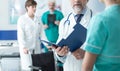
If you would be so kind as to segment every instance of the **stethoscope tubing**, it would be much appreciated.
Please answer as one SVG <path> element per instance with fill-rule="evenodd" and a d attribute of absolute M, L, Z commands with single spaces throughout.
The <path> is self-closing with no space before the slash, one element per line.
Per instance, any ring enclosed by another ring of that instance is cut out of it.
<path fill-rule="evenodd" d="M 72 12 L 68 15 L 67 20 L 65 20 L 64 25 L 65 26 L 66 22 L 69 26 L 70 24 L 70 20 L 69 19 L 72 13 Z M 90 8 L 91 16 L 92 18 L 92 10 Z"/>

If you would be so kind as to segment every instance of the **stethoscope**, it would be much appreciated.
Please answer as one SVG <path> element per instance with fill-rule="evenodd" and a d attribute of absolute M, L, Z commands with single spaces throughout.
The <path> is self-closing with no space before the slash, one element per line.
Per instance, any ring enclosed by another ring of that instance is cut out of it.
<path fill-rule="evenodd" d="M 70 13 L 64 23 L 64 26 L 66 24 L 70 25 L 70 20 L 69 19 L 72 13 Z M 92 10 L 90 10 L 91 16 L 92 18 Z"/>
<path fill-rule="evenodd" d="M 64 23 L 65 26 L 66 22 L 69 26 L 70 25 L 70 21 L 69 18 L 70 17 L 72 13 L 70 13 Z"/>
<path fill-rule="evenodd" d="M 64 23 L 64 29 L 66 24 L 68 25 L 66 26 L 68 26 L 66 30 L 66 34 L 62 35 L 64 36 L 68 34 L 69 24 L 70 26 L 70 20 L 69 19 L 72 14 L 72 11 L 68 16 Z M 91 18 L 93 14 L 91 8 L 90 10 L 91 16 L 90 14 Z M 65 31 L 64 30 L 64 32 L 65 32 Z"/>

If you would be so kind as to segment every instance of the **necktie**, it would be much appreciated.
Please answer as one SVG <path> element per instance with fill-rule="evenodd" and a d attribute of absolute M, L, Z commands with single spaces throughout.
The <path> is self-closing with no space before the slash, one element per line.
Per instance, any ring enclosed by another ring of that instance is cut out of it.
<path fill-rule="evenodd" d="M 79 14 L 75 16 L 77 17 L 76 22 L 78 24 L 81 20 L 83 16 L 83 14 Z"/>

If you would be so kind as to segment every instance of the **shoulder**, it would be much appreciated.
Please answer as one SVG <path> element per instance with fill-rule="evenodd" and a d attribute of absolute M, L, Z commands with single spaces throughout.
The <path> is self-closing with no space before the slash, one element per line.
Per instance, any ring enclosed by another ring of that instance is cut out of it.
<path fill-rule="evenodd" d="M 97 12 L 94 10 L 88 7 L 86 7 L 87 11 L 88 14 L 88 12 L 91 13 L 91 11 L 93 16 L 97 14 L 97 15 L 101 13 L 105 13 L 103 12 Z"/>
<path fill-rule="evenodd" d="M 58 10 L 55 10 L 56 13 L 62 14 L 62 12 Z"/>
<path fill-rule="evenodd" d="M 66 22 L 66 17 L 65 17 L 60 21 L 60 25 L 64 24 L 65 20 Z"/>
<path fill-rule="evenodd" d="M 65 21 L 68 20 L 69 17 L 71 13 L 69 14 L 62 19 L 60 24 L 64 24 Z"/>
<path fill-rule="evenodd" d="M 103 14 L 105 13 L 99 13 L 95 15 L 94 15 L 91 20 L 90 23 L 92 25 L 97 26 L 104 25 L 105 27 L 105 21 L 106 19 Z"/>
<path fill-rule="evenodd" d="M 86 11 L 87 9 L 86 13 L 88 14 L 92 14 L 93 17 L 94 15 L 98 13 L 96 12 L 92 9 L 91 9 L 88 7 L 86 7 Z"/>
<path fill-rule="evenodd" d="M 58 10 L 57 10 L 54 11 L 60 13 L 62 12 Z"/>
<path fill-rule="evenodd" d="M 105 19 L 104 12 L 100 12 L 102 13 L 96 13 L 98 14 L 94 15 L 92 19 L 93 19 L 96 20 L 94 19 L 99 20 L 104 20 Z"/>
<path fill-rule="evenodd" d="M 18 20 L 23 20 L 25 17 L 25 15 L 21 15 L 23 16 L 20 16 Z"/>
<path fill-rule="evenodd" d="M 98 13 L 91 9 L 87 7 L 86 10 L 87 8 L 87 10 L 85 14 L 85 15 L 89 16 L 87 15 L 92 16 L 92 19 L 96 20 L 96 18 L 100 20 L 103 19 L 104 19 L 104 11 L 99 13 Z"/>
<path fill-rule="evenodd" d="M 23 22 L 26 18 L 25 14 L 23 15 L 18 18 L 18 22 Z"/>
<path fill-rule="evenodd" d="M 18 20 L 17 24 L 23 26 L 27 23 L 29 22 L 28 16 L 29 15 L 25 14 L 21 16 L 20 16 Z"/>
<path fill-rule="evenodd" d="M 49 11 L 47 11 L 43 13 L 43 16 L 49 14 Z"/>
<path fill-rule="evenodd" d="M 64 17 L 61 21 L 63 21 L 67 20 L 68 16 L 68 15 Z"/>

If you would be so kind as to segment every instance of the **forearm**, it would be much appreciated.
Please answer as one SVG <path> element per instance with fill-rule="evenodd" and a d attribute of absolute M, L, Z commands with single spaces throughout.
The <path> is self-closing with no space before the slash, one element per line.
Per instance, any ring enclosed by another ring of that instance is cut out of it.
<path fill-rule="evenodd" d="M 59 47 L 55 48 L 53 47 L 55 51 L 55 55 L 57 58 L 58 59 L 62 62 L 64 63 L 68 54 L 69 50 L 67 46 L 63 46 L 65 47 Z"/>
<path fill-rule="evenodd" d="M 83 58 L 82 69 L 81 71 L 92 71 L 93 69 L 94 64 L 96 60 L 97 55 L 95 54 L 91 54 L 93 53 L 86 52 L 85 55 L 84 60 Z"/>
<path fill-rule="evenodd" d="M 92 71 L 92 67 L 91 66 L 87 67 L 85 66 L 87 65 L 82 65 L 82 70 L 80 71 Z"/>

